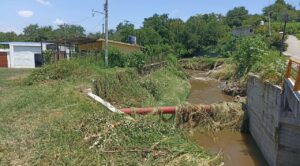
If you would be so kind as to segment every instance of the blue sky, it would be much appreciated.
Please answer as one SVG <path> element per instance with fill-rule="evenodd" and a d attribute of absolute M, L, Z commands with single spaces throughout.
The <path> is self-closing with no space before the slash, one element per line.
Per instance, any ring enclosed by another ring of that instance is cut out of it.
<path fill-rule="evenodd" d="M 20 33 L 24 27 L 30 24 L 51 25 L 54 27 L 58 24 L 65 23 L 82 25 L 88 32 L 96 32 L 101 30 L 102 25 L 104 22 L 102 14 L 98 14 L 92 17 L 92 9 L 101 10 L 103 9 L 104 0 L 0 0 L 1 5 L 0 16 L 0 31 L 15 31 Z M 155 13 L 169 13 L 171 17 L 178 17 L 184 20 L 188 19 L 192 15 L 208 13 L 212 12 L 226 14 L 226 12 L 236 6 L 244 6 L 248 9 L 250 13 L 261 13 L 263 7 L 272 4 L 276 0 L 109 0 L 110 28 L 115 28 L 118 23 L 127 20 L 133 23 L 138 27 L 142 25 L 144 18 L 151 16 Z M 299 8 L 299 0 L 287 0 L 287 2 Z"/>

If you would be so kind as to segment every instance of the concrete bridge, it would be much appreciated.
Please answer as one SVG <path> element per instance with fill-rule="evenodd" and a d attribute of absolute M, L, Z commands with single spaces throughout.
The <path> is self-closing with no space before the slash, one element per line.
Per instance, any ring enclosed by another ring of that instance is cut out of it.
<path fill-rule="evenodd" d="M 263 154 L 269 165 L 274 166 L 280 165 L 281 166 L 296 166 L 300 165 L 300 62 L 291 59 L 289 63 L 284 82 L 282 87 L 263 82 L 256 76 L 252 75 L 248 81 L 247 90 L 248 97 L 247 102 L 247 110 L 249 118 L 249 129 L 258 146 Z M 296 65 L 299 69 L 295 71 L 294 68 Z"/>

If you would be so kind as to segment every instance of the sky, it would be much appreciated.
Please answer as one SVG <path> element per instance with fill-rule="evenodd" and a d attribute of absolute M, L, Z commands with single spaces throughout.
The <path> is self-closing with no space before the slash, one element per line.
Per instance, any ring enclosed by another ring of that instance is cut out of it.
<path fill-rule="evenodd" d="M 0 0 L 1 7 L 0 14 L 0 32 L 16 31 L 17 34 L 22 33 L 24 27 L 28 26 L 30 24 L 38 24 L 42 26 L 50 25 L 55 28 L 57 25 L 65 23 L 81 25 L 86 29 L 87 33 L 92 32 L 98 32 L 102 30 L 102 25 L 104 22 L 104 15 L 97 13 L 92 17 L 92 9 L 103 12 L 103 5 L 106 0 Z M 258 13 L 262 13 L 263 7 L 273 4 L 276 0 L 109 0 L 109 28 L 114 29 L 121 22 L 127 20 L 134 24 L 137 28 L 141 26 L 144 19 L 151 16 L 156 13 L 160 14 L 167 13 L 173 18 L 179 18 L 186 20 L 191 16 L 198 14 L 213 13 L 220 13 L 225 15 L 227 11 L 237 6 L 245 6 L 251 14 Z M 300 0 L 286 0 L 286 1 L 299 9 Z"/>

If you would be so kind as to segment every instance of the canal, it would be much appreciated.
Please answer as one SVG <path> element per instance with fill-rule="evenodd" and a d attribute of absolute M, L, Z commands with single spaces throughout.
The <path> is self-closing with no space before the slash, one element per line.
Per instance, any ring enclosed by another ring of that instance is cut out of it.
<path fill-rule="evenodd" d="M 258 147 L 250 134 L 248 134 L 237 132 L 222 131 L 222 132 L 212 134 L 208 133 L 201 133 L 196 131 L 191 133 L 191 139 L 197 143 L 201 147 L 212 153 L 220 154 L 223 158 L 225 165 L 232 166 L 261 166 L 268 165 Z M 225 95 L 222 91 L 220 87 L 220 82 L 216 80 L 212 79 L 208 77 L 206 72 L 201 72 L 197 71 L 187 70 L 187 73 L 191 76 L 190 81 L 192 88 L 188 101 L 193 104 L 211 104 L 221 102 L 230 102 L 234 101 L 234 97 Z"/>

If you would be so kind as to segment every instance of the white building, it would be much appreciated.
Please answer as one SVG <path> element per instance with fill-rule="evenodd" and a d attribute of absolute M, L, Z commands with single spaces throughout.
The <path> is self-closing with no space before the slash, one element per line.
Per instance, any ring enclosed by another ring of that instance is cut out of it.
<path fill-rule="evenodd" d="M 41 53 L 46 50 L 46 46 L 50 43 L 43 43 L 41 48 L 41 43 L 37 42 L 0 42 L 1 47 L 0 48 L 0 67 L 17 68 L 33 68 L 41 66 L 43 63 L 43 57 Z"/>

